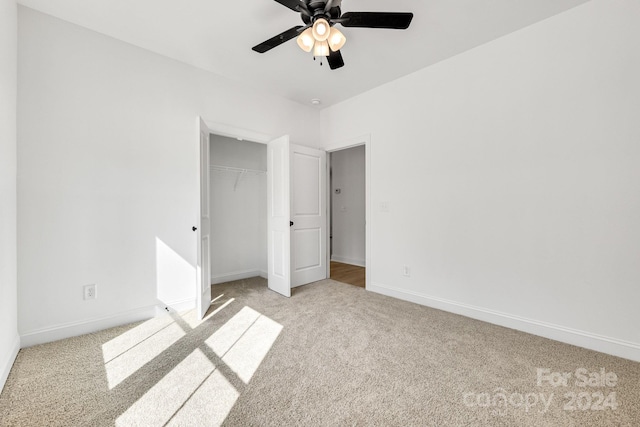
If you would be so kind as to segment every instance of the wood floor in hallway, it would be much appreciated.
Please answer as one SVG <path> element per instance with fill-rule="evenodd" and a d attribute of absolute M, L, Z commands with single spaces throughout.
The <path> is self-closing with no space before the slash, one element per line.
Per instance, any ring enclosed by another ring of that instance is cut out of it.
<path fill-rule="evenodd" d="M 331 262 L 331 270 L 330 279 L 360 287 L 365 288 L 365 268 L 363 267 L 332 261 Z"/>

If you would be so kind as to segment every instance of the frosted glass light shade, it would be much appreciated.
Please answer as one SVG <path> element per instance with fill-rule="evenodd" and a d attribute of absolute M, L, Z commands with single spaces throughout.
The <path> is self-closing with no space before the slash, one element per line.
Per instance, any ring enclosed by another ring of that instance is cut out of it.
<path fill-rule="evenodd" d="M 329 37 L 331 28 L 327 20 L 321 18 L 316 20 L 312 27 L 313 35 L 316 41 L 320 41 L 321 42 L 326 41 Z"/>
<path fill-rule="evenodd" d="M 336 52 L 342 48 L 346 42 L 346 38 L 339 30 L 334 27 L 332 27 L 330 31 L 330 36 L 329 34 L 328 42 L 329 46 L 333 52 Z"/>
<path fill-rule="evenodd" d="M 306 52 L 310 52 L 313 47 L 315 42 L 311 28 L 307 28 L 297 39 L 297 42 L 300 48 Z"/>
<path fill-rule="evenodd" d="M 316 57 L 329 56 L 330 52 L 329 51 L 329 46 L 327 42 L 325 41 L 316 41 L 314 48 L 314 53 L 312 54 Z"/>

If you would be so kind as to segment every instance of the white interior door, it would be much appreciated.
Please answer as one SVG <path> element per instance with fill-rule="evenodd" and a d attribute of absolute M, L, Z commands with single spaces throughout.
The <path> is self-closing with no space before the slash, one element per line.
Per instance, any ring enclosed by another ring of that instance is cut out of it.
<path fill-rule="evenodd" d="M 211 305 L 211 285 L 210 262 L 210 208 L 209 197 L 210 193 L 209 188 L 209 139 L 210 131 L 204 122 L 200 117 L 199 122 L 199 170 L 200 184 L 199 211 L 198 225 L 196 226 L 197 238 L 197 285 L 196 292 L 197 308 L 200 318 L 202 319 Z"/>
<path fill-rule="evenodd" d="M 290 152 L 291 178 L 291 231 L 291 286 L 295 287 L 327 278 L 327 251 L 326 246 L 327 242 L 326 173 L 326 152 L 297 145 L 291 143 Z"/>
<path fill-rule="evenodd" d="M 287 135 L 267 143 L 267 198 L 268 232 L 268 288 L 287 297 L 291 296 L 291 278 L 290 261 L 291 257 L 290 230 L 290 143 Z"/>
<path fill-rule="evenodd" d="M 269 288 L 287 297 L 291 296 L 291 288 L 327 278 L 326 257 L 326 231 L 327 223 L 326 200 L 326 152 L 289 143 L 289 136 L 284 136 L 268 143 L 267 152 L 268 167 L 267 176 L 268 198 L 268 282 Z"/>

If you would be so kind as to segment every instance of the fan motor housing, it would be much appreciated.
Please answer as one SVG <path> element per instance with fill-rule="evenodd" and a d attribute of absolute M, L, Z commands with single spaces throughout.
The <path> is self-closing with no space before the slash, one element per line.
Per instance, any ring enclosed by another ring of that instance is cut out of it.
<path fill-rule="evenodd" d="M 310 0 L 307 5 L 308 10 L 312 13 L 312 18 L 302 13 L 301 14 L 302 21 L 307 25 L 311 25 L 318 19 L 323 18 L 329 21 L 332 19 L 340 18 L 341 14 L 341 0 L 334 0 L 329 11 L 325 12 L 325 9 L 327 2 L 326 0 Z"/>

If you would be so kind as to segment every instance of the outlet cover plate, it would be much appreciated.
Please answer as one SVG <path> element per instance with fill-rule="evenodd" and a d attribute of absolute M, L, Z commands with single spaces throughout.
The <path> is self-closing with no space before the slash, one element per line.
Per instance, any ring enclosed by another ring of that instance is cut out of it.
<path fill-rule="evenodd" d="M 97 298 L 97 285 L 93 284 L 88 284 L 90 285 L 85 285 L 83 289 L 84 300 L 93 300 Z"/>

